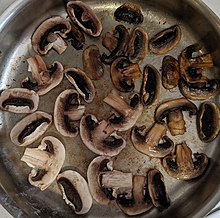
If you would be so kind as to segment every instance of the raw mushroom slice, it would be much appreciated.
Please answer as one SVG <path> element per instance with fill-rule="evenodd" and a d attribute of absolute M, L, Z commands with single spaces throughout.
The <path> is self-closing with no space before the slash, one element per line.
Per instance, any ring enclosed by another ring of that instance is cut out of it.
<path fill-rule="evenodd" d="M 91 103 L 93 100 L 95 96 L 95 88 L 91 80 L 86 74 L 86 73 L 81 70 L 78 68 L 70 68 L 63 71 L 66 77 L 74 86 L 79 93 L 84 99 L 87 103 Z"/>
<path fill-rule="evenodd" d="M 174 147 L 174 143 L 173 142 L 170 138 L 165 135 L 167 130 L 167 128 L 165 124 L 154 123 L 152 127 L 143 134 L 143 133 L 146 128 L 146 126 L 139 127 L 139 128 L 135 126 L 132 130 L 131 135 L 131 140 L 135 148 L 139 151 L 151 157 L 160 158 L 164 157 L 169 154 L 170 154 Z"/>
<path fill-rule="evenodd" d="M 16 113 L 32 113 L 37 110 L 39 102 L 39 95 L 34 91 L 23 88 L 9 88 L 11 89 L 6 89 L 1 92 L 0 95 L 0 109 L 6 111 Z"/>
<path fill-rule="evenodd" d="M 67 170 L 60 173 L 57 177 L 57 183 L 59 187 L 63 197 L 67 205 L 68 205 L 73 209 L 76 214 L 84 214 L 88 213 L 92 205 L 92 197 L 89 190 L 88 185 L 86 181 L 78 172 L 71 170 Z"/>
<path fill-rule="evenodd" d="M 43 95 L 47 93 L 54 88 L 60 84 L 63 78 L 63 67 L 61 63 L 57 61 L 53 62 L 52 66 L 47 67 L 44 61 L 41 56 L 37 55 L 33 56 L 35 57 L 31 57 L 27 59 L 27 60 L 29 67 L 28 69 L 31 71 L 34 81 L 33 81 L 28 77 L 26 77 L 21 83 L 21 87 L 36 91 L 38 95 Z"/>
<path fill-rule="evenodd" d="M 114 113 L 109 119 L 109 121 L 112 127 L 116 130 L 121 131 L 125 131 L 133 127 L 136 122 L 141 115 L 143 111 L 143 106 L 140 102 L 140 98 L 138 94 L 134 94 L 134 95 L 131 99 L 130 104 L 129 104 L 114 90 L 112 90 L 104 100 L 105 104 L 106 103 L 116 110 L 119 115 L 120 116 L 116 116 Z"/>
<path fill-rule="evenodd" d="M 100 36 L 100 35 L 102 31 L 102 24 L 99 19 L 89 5 L 81 1 L 69 1 L 66 6 L 66 9 L 69 16 L 71 20 L 75 23 L 80 27 L 81 27 L 84 32 L 91 36 L 96 37 Z"/>
<path fill-rule="evenodd" d="M 121 137 L 117 135 L 114 129 L 109 123 L 104 120 L 103 120 L 99 122 L 95 116 L 91 114 L 88 114 L 83 116 L 80 122 L 80 135 L 83 142 L 90 150 L 99 155 L 103 155 L 112 156 L 118 155 L 121 151 L 126 145 L 126 144 L 125 140 Z"/>
<path fill-rule="evenodd" d="M 79 93 L 75 90 L 71 89 L 67 89 L 60 93 L 56 100 L 54 108 L 54 123 L 57 130 L 60 134 L 66 137 L 70 137 L 73 138 L 77 136 L 78 132 L 78 127 L 76 127 L 75 121 L 80 120 L 83 115 L 85 111 L 85 106 L 80 103 Z"/>
<path fill-rule="evenodd" d="M 12 129 L 10 133 L 10 137 L 12 142 L 17 145 L 20 146 L 25 146 L 29 145 L 35 141 L 41 136 L 45 133 L 52 123 L 52 117 L 51 115 L 41 111 L 36 111 L 36 112 L 25 117 L 16 124 Z"/>
<path fill-rule="evenodd" d="M 52 49 L 53 49 L 60 54 L 61 54 L 65 51 L 67 47 L 67 43 L 63 39 L 67 37 L 67 35 L 71 30 L 71 25 L 69 21 L 68 20 L 58 16 L 57 16 L 44 20 L 35 31 L 33 35 L 31 40 L 34 51 L 40 55 L 45 55 Z"/>
<path fill-rule="evenodd" d="M 41 191 L 42 191 L 49 187 L 56 178 L 60 171 L 64 162 L 65 158 L 65 148 L 63 144 L 56 138 L 51 136 L 47 136 L 42 139 L 41 144 L 37 147 L 39 148 L 26 148 L 24 153 L 20 161 L 24 161 L 29 167 L 33 168 L 30 173 L 28 177 L 28 179 L 31 185 L 35 186 L 41 189 Z"/>
<path fill-rule="evenodd" d="M 207 167 L 209 161 L 208 157 L 204 154 L 202 153 L 198 153 L 198 152 L 193 154 L 194 158 L 194 160 L 192 156 L 192 152 L 185 142 L 181 144 L 176 145 L 176 149 L 175 154 L 168 156 L 167 156 L 162 160 L 162 164 L 166 172 L 172 177 L 181 180 L 190 180 L 198 177 L 202 175 Z"/>

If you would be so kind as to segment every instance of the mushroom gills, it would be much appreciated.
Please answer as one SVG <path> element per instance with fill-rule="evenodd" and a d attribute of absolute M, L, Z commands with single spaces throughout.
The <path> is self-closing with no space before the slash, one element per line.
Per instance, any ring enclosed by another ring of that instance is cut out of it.
<path fill-rule="evenodd" d="M 32 102 L 30 99 L 28 99 L 20 97 L 16 98 L 10 97 L 12 98 L 9 98 L 2 102 L 2 106 L 3 108 L 7 108 L 8 106 L 23 107 L 27 107 L 31 110 L 33 110 L 34 106 L 33 100 Z"/>

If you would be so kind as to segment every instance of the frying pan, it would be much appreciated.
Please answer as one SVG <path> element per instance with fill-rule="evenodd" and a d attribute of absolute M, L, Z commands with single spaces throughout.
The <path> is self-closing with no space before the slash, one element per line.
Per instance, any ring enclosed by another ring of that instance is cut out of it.
<path fill-rule="evenodd" d="M 123 137 L 127 139 L 127 146 L 117 157 L 114 164 L 116 169 L 137 174 L 145 175 L 149 168 L 158 168 L 165 177 L 165 182 L 171 201 L 171 206 L 162 212 L 155 209 L 139 217 L 175 217 L 182 218 L 190 217 L 201 218 L 211 210 L 220 200 L 220 161 L 219 136 L 214 142 L 207 144 L 202 143 L 197 136 L 195 119 L 187 118 L 187 132 L 182 136 L 174 139 L 175 143 L 185 140 L 194 152 L 204 152 L 210 159 L 210 164 L 203 176 L 192 181 L 185 182 L 176 180 L 168 176 L 161 166 L 159 159 L 151 159 L 135 150 L 130 141 L 129 132 L 123 133 Z M 28 183 L 27 178 L 30 168 L 20 160 L 25 148 L 18 147 L 11 142 L 9 136 L 10 131 L 15 124 L 25 116 L 4 112 L 0 112 L 0 203 L 15 217 L 75 217 L 74 213 L 64 202 L 55 181 L 47 190 L 42 192 Z M 31 36 L 38 25 L 45 19 L 55 15 L 66 17 L 65 4 L 63 0 L 18 0 L 0 17 L 0 90 L 20 86 L 20 81 L 28 75 L 26 58 L 34 55 L 31 45 Z M 148 32 L 150 38 L 156 33 L 174 24 L 179 24 L 184 35 L 177 47 L 168 53 L 176 58 L 185 47 L 196 42 L 201 43 L 206 51 L 212 54 L 215 65 L 211 70 L 207 70 L 208 77 L 219 78 L 220 56 L 220 23 L 217 17 L 199 0 L 180 0 L 176 1 L 168 0 L 135 0 L 134 3 L 140 4 L 144 14 L 144 21 L 142 25 Z M 75 169 L 86 178 L 86 171 L 89 164 L 96 155 L 85 147 L 79 137 L 73 140 L 60 137 L 53 125 L 44 135 L 52 135 L 60 139 L 65 145 L 67 154 L 63 169 Z M 103 103 L 102 99 L 112 90 L 109 74 L 109 68 L 105 67 L 105 75 L 101 81 L 94 82 L 98 95 L 92 104 L 86 104 L 86 113 L 96 113 L 100 120 L 105 118 L 112 113 L 110 107 Z M 126 1 L 112 1 L 104 0 L 100 1 L 86 0 L 101 20 L 104 28 L 103 32 L 111 31 L 119 23 L 113 19 L 114 10 Z M 44 58 L 47 63 L 57 60 L 63 63 L 65 68 L 74 66 L 82 68 L 82 51 L 76 51 L 70 45 L 64 54 L 59 55 L 52 51 Z M 60 92 L 72 86 L 64 79 L 61 85 L 44 96 L 40 97 L 39 109 L 52 114 L 55 101 Z M 102 206 L 94 202 L 91 211 L 84 217 L 126 217 L 123 213 L 114 207 Z M 152 125 L 155 105 L 150 110 L 146 110 L 138 121 L 136 125 Z M 163 57 L 149 54 L 141 64 L 141 70 L 148 62 L 160 69 Z M 178 88 L 171 92 L 163 90 L 160 96 L 159 103 L 171 98 L 181 97 Z M 86 37 L 86 45 L 97 44 L 102 54 L 105 50 L 101 45 L 101 40 Z M 219 95 L 209 100 L 219 104 Z M 40 142 L 41 138 L 31 146 L 36 147 Z M 134 26 L 122 23 L 131 30 Z M 141 85 L 136 84 L 136 92 Z M 198 107 L 201 102 L 194 102 Z"/>

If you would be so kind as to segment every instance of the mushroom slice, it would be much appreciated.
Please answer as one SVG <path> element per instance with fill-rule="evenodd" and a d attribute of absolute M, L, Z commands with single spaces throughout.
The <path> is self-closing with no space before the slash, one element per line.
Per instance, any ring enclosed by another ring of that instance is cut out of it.
<path fill-rule="evenodd" d="M 117 203 L 120 209 L 126 214 L 130 216 L 138 215 L 146 212 L 152 208 L 153 206 L 150 195 L 149 196 L 148 185 L 148 181 L 146 177 L 144 176 L 138 175 L 134 175 L 133 178 L 133 182 L 132 197 L 130 198 L 129 199 L 126 195 L 126 193 L 124 193 L 118 196 L 117 201 Z"/>
<path fill-rule="evenodd" d="M 88 213 L 92 205 L 92 197 L 89 190 L 88 185 L 86 181 L 78 172 L 71 170 L 66 170 L 58 175 L 57 178 L 57 183 L 59 187 L 65 201 L 67 205 L 68 205 L 74 210 L 76 214 L 84 214 Z"/>
<path fill-rule="evenodd" d="M 66 49 L 67 45 L 63 38 L 66 38 L 68 33 L 71 31 L 71 25 L 68 20 L 58 16 L 57 16 L 44 20 L 35 31 L 33 35 L 31 40 L 34 51 L 40 55 L 46 55 L 52 48 L 61 55 Z"/>
<path fill-rule="evenodd" d="M 52 123 L 52 117 L 51 115 L 44 112 L 38 111 L 36 111 L 36 112 L 27 116 L 18 122 L 12 129 L 10 133 L 10 137 L 12 142 L 17 145 L 20 146 L 25 146 L 29 145 L 35 141 L 46 132 L 46 131 Z"/>
<path fill-rule="evenodd" d="M 149 42 L 149 47 L 150 49 L 153 53 L 161 55 L 166 53 L 174 48 L 179 42 L 181 38 L 181 30 L 179 26 L 178 25 L 174 25 L 160 32 L 151 38 Z"/>
<path fill-rule="evenodd" d="M 140 77 L 141 75 L 141 71 L 139 65 L 136 63 L 133 64 L 133 63 L 129 61 L 127 57 L 119 57 L 115 59 L 111 65 L 111 78 L 114 85 L 119 91 L 124 92 L 131 92 L 134 88 L 135 86 L 134 81 Z"/>
<path fill-rule="evenodd" d="M 51 136 L 47 136 L 42 139 L 41 144 L 37 147 L 39 148 L 26 148 L 24 153 L 20 161 L 24 161 L 29 167 L 33 168 L 30 173 L 28 177 L 28 179 L 31 185 L 35 186 L 41 189 L 41 191 L 42 191 L 49 187 L 54 180 L 55 180 L 61 169 L 65 159 L 65 148 L 63 144 L 56 138 Z"/>
<path fill-rule="evenodd" d="M 90 79 L 94 80 L 98 80 L 99 79 L 103 76 L 104 72 L 104 67 L 102 62 L 101 61 L 101 56 L 99 50 L 99 48 L 95 45 L 89 45 L 83 52 L 83 67 L 84 71 Z"/>
<path fill-rule="evenodd" d="M 27 59 L 30 71 L 32 72 L 32 76 L 34 80 L 34 82 L 29 79 L 31 78 L 27 77 L 21 82 L 21 86 L 28 89 L 36 91 L 38 95 L 43 95 L 45 94 L 60 84 L 63 78 L 63 67 L 61 63 L 57 61 L 56 61 L 49 67 L 47 67 L 41 56 L 37 55 L 34 56 Z"/>
<path fill-rule="evenodd" d="M 80 122 L 80 135 L 83 142 L 90 150 L 97 154 L 101 155 L 114 156 L 120 153 L 122 149 L 126 146 L 126 142 L 125 141 L 122 137 L 118 136 L 112 126 L 104 120 L 103 120 L 99 122 L 95 116 L 90 114 L 88 114 L 83 116 Z"/>
<path fill-rule="evenodd" d="M 130 36 L 129 38 L 129 33 L 125 26 L 121 25 L 117 25 L 115 28 L 113 35 L 117 38 L 117 44 L 115 48 L 113 49 L 109 55 L 107 55 L 104 53 L 101 58 L 104 63 L 107 64 L 111 64 L 117 57 L 125 55 L 129 42 Z"/>
<path fill-rule="evenodd" d="M 148 51 L 148 35 L 146 31 L 141 27 L 137 27 L 132 31 L 131 38 L 129 43 L 128 52 L 128 56 L 130 60 L 130 61 L 137 62 L 138 62 L 144 59 Z"/>
<path fill-rule="evenodd" d="M 98 37 L 101 34 L 102 30 L 102 25 L 100 21 L 94 12 L 89 6 L 89 5 L 81 1 L 69 1 L 66 6 L 67 12 L 71 20 L 75 23 L 80 27 L 81 27 L 83 31 L 89 35 L 94 37 Z"/>
<path fill-rule="evenodd" d="M 70 68 L 63 71 L 66 77 L 74 86 L 79 93 L 84 99 L 87 103 L 91 103 L 93 100 L 95 96 L 95 88 L 91 80 L 86 74 L 86 73 L 81 70 L 78 68 Z"/>
<path fill-rule="evenodd" d="M 142 23 L 144 18 L 142 13 L 141 8 L 139 5 L 129 2 L 127 3 L 125 3 L 115 10 L 117 11 L 114 12 L 114 16 L 117 21 L 123 21 L 127 22 L 131 24 L 140 24 Z"/>
<path fill-rule="evenodd" d="M 139 151 L 151 157 L 161 158 L 166 156 L 166 155 L 170 154 L 173 149 L 174 145 L 173 141 L 169 138 L 170 137 L 165 136 L 167 129 L 166 125 L 164 124 L 154 123 L 152 127 L 144 134 L 143 133 L 143 132 L 146 128 L 146 126 L 139 127 L 139 128 L 135 126 L 132 130 L 131 135 L 131 140 L 135 148 Z M 163 141 L 160 143 L 161 139 Z"/>
<path fill-rule="evenodd" d="M 158 208 L 159 210 L 163 210 L 169 207 L 170 205 L 170 200 L 168 194 L 167 194 L 165 185 L 164 178 L 160 171 L 156 169 L 153 169 L 148 172 L 148 188 L 150 196 L 152 200 L 154 206 Z"/>
<path fill-rule="evenodd" d="M 131 99 L 130 104 L 128 104 L 120 95 L 119 97 L 118 93 L 114 90 L 113 89 L 103 101 L 112 107 L 118 112 L 119 116 L 116 116 L 114 113 L 109 119 L 109 121 L 114 129 L 120 131 L 125 131 L 133 127 L 137 120 L 141 115 L 143 110 L 143 106 L 140 102 L 140 98 L 138 94 L 135 94 Z"/>
<path fill-rule="evenodd" d="M 197 118 L 197 129 L 199 137 L 202 141 L 207 143 L 213 141 L 217 136 L 220 130 L 220 111 L 218 107 L 215 103 L 207 102 L 203 102 L 200 107 L 199 110 Z"/>
<path fill-rule="evenodd" d="M 163 166 L 166 172 L 172 177 L 181 180 L 190 180 L 195 178 L 201 176 L 207 167 L 209 161 L 207 156 L 205 154 L 201 153 L 195 153 L 194 156 L 195 160 L 193 160 L 192 153 L 191 149 L 189 148 L 185 142 L 181 144 L 176 145 L 176 150 L 174 155 L 172 155 L 165 157 L 162 161 Z"/>
<path fill-rule="evenodd" d="M 154 66 L 150 65 L 146 65 L 143 72 L 143 78 L 140 93 L 142 104 L 148 107 L 152 106 L 158 99 L 160 94 L 161 82 L 161 77 L 158 71 Z"/>
<path fill-rule="evenodd" d="M 39 95 L 34 91 L 23 88 L 10 88 L 12 89 L 7 89 L 3 90 L 0 94 L 0 109 L 6 111 L 16 113 L 32 113 L 37 110 L 39 102 Z"/>
<path fill-rule="evenodd" d="M 103 37 L 102 44 L 103 46 L 111 52 L 115 49 L 117 45 L 117 41 L 118 41 L 116 37 L 117 36 L 113 36 L 115 35 L 110 33 L 111 32 L 106 32 Z"/>
<path fill-rule="evenodd" d="M 56 100 L 54 110 L 54 123 L 57 130 L 60 134 L 66 137 L 69 137 L 73 138 L 77 136 L 78 132 L 78 127 L 75 126 L 74 121 L 80 120 L 83 115 L 85 111 L 85 106 L 80 104 L 79 93 L 75 90 L 71 89 L 67 89 L 60 93 Z"/>
<path fill-rule="evenodd" d="M 115 200 L 120 193 L 127 191 L 127 192 L 131 192 L 133 185 L 132 174 L 130 173 L 125 173 L 120 171 L 114 170 L 113 169 L 113 161 L 110 157 L 104 156 L 99 156 L 92 160 L 92 161 L 89 165 L 87 172 L 88 183 L 91 194 L 94 199 L 99 203 L 103 205 L 110 205 L 115 203 Z"/>
<path fill-rule="evenodd" d="M 164 88 L 169 89 L 175 88 L 178 84 L 179 78 L 180 77 L 179 72 L 179 64 L 177 60 L 173 57 L 169 55 L 168 55 L 163 58 L 162 67 L 162 86 L 163 84 Z"/>

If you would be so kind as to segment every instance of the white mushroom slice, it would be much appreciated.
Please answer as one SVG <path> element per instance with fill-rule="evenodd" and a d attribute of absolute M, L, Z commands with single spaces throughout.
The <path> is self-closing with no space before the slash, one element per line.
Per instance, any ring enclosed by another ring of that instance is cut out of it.
<path fill-rule="evenodd" d="M 6 89 L 0 93 L 0 109 L 6 111 L 17 113 L 32 113 L 37 110 L 39 102 L 39 97 L 37 93 L 31 90 L 30 90 L 23 88 L 13 88 L 9 89 Z"/>
<path fill-rule="evenodd" d="M 21 161 L 23 161 L 29 166 L 33 168 L 30 173 L 28 177 L 29 182 L 34 186 L 39 187 L 42 191 L 44 190 L 51 185 L 51 183 L 55 180 L 61 169 L 65 159 L 65 149 L 63 144 L 56 138 L 51 136 L 46 136 L 48 137 L 43 138 L 40 145 L 36 148 L 26 148 L 24 153 L 21 159 Z"/>
<path fill-rule="evenodd" d="M 26 146 L 32 143 L 38 139 L 39 137 L 43 135 L 52 123 L 52 117 L 51 115 L 44 112 L 38 111 L 34 113 L 27 116 L 18 122 L 12 129 L 10 133 L 10 137 L 12 142 L 17 145 L 20 146 Z"/>
<path fill-rule="evenodd" d="M 62 193 L 63 197 L 67 205 L 68 205 L 74 210 L 76 214 L 86 214 L 90 209 L 92 205 L 92 197 L 89 190 L 88 185 L 86 181 L 80 174 L 75 171 L 71 170 L 66 170 L 58 175 L 57 178 L 57 183 Z"/>

